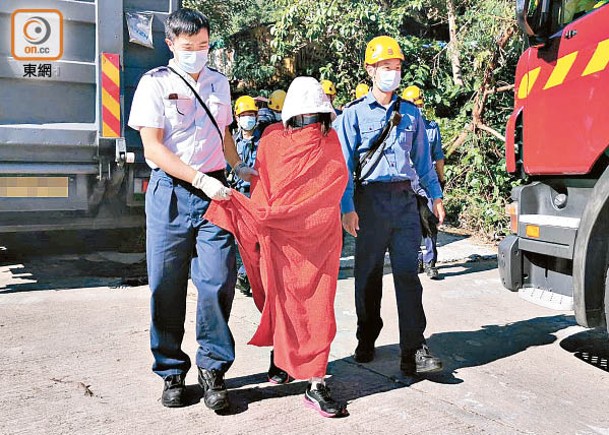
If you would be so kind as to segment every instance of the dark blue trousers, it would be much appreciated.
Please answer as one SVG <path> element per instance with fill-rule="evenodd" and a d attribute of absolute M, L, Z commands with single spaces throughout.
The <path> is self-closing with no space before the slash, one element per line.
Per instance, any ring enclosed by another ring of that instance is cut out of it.
<path fill-rule="evenodd" d="M 435 235 L 423 238 L 423 240 L 425 247 L 425 254 L 419 249 L 418 256 L 419 260 L 427 264 L 436 265 L 438 255 L 437 248 L 437 234 Z M 433 210 L 433 201 L 430 199 L 428 199 L 428 206 L 430 210 Z"/>
<path fill-rule="evenodd" d="M 185 322 L 187 287 L 189 272 L 198 292 L 196 318 L 196 337 L 199 345 L 196 357 L 196 366 L 226 372 L 235 358 L 234 341 L 228 323 L 233 300 L 236 278 L 235 245 L 233 235 L 203 219 L 211 200 L 197 189 L 166 174 L 160 170 L 153 170 L 146 195 L 147 251 L 147 261 L 149 284 L 151 291 L 151 319 L 150 336 L 151 348 L 154 358 L 153 371 L 162 377 L 186 373 L 191 365 L 189 356 L 181 350 Z"/>
<path fill-rule="evenodd" d="M 437 261 L 437 234 L 432 236 L 423 238 L 424 243 L 425 247 L 425 253 L 419 250 L 419 259 L 425 263 L 435 266 Z"/>
<path fill-rule="evenodd" d="M 410 354 L 421 346 L 425 342 L 423 334 L 426 326 L 426 320 L 422 303 L 422 287 L 417 273 L 418 265 L 417 255 L 421 238 L 421 231 L 416 199 L 409 182 L 372 183 L 356 188 L 355 205 L 359 218 L 360 230 L 356 239 L 355 268 L 355 291 L 356 309 L 358 321 L 357 340 L 371 346 L 375 342 L 384 324 L 380 315 L 382 291 L 383 266 L 385 253 L 389 250 L 397 302 L 400 337 L 400 348 L 403 355 Z"/>

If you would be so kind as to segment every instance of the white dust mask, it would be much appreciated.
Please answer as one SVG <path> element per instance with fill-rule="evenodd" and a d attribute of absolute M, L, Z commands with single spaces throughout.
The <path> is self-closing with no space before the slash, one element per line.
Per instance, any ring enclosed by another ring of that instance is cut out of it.
<path fill-rule="evenodd" d="M 175 60 L 181 69 L 187 73 L 192 74 L 196 74 L 200 72 L 204 67 L 207 63 L 208 57 L 208 51 L 206 48 L 205 50 L 191 51 L 180 50 L 176 50 L 177 57 Z"/>
<path fill-rule="evenodd" d="M 242 129 L 246 131 L 250 131 L 253 130 L 256 124 L 256 117 L 254 116 L 241 116 L 238 121 L 239 125 Z"/>
<path fill-rule="evenodd" d="M 401 80 L 401 71 L 397 70 L 379 70 L 378 75 L 377 81 L 377 85 L 380 90 L 384 92 L 392 92 L 398 88 Z"/>

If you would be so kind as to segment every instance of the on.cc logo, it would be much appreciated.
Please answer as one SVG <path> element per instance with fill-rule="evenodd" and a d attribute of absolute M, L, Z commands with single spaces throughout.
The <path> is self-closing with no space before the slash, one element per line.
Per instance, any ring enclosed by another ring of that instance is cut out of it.
<path fill-rule="evenodd" d="M 11 18 L 11 53 L 14 59 L 19 60 L 31 61 L 36 60 L 48 61 L 59 60 L 63 54 L 63 15 L 59 10 L 53 9 L 20 9 L 13 12 Z"/>
<path fill-rule="evenodd" d="M 35 45 L 40 45 L 46 42 L 50 38 L 51 34 L 51 27 L 48 21 L 44 17 L 36 16 L 32 17 L 26 21 L 23 27 L 23 35 L 28 42 Z"/>

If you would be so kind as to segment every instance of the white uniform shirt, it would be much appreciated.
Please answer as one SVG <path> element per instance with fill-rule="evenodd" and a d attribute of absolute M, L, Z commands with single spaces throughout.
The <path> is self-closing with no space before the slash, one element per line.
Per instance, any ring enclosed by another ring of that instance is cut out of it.
<path fill-rule="evenodd" d="M 128 125 L 138 131 L 143 127 L 163 128 L 163 144 L 185 163 L 201 172 L 210 172 L 224 169 L 226 165 L 222 141 L 209 117 L 195 96 L 182 79 L 166 67 L 159 67 L 148 72 L 142 77 L 135 92 L 129 118 Z M 172 59 L 169 64 L 195 88 L 213 115 L 223 135 L 227 126 L 232 123 L 231 99 L 228 79 L 219 72 L 206 67 L 201 72 L 196 82 L 191 76 L 183 72 Z M 158 166 L 147 160 L 150 167 L 154 169 Z"/>

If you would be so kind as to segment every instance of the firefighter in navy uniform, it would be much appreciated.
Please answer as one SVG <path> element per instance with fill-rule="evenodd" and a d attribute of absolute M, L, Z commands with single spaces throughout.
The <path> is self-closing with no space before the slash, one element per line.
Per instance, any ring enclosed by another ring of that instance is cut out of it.
<path fill-rule="evenodd" d="M 259 124 L 266 127 L 267 126 L 281 121 L 281 114 L 286 96 L 286 92 L 280 89 L 278 89 L 272 92 L 268 100 L 268 104 L 266 108 L 259 110 L 258 115 L 258 120 Z"/>
<path fill-rule="evenodd" d="M 444 189 L 444 165 L 445 157 L 442 148 L 442 144 L 439 126 L 435 121 L 428 120 L 422 114 L 430 147 L 431 158 L 435 168 L 442 189 Z M 439 279 L 440 277 L 436 265 L 438 255 L 437 250 L 437 234 L 424 237 L 425 249 L 424 255 L 419 248 L 419 273 L 424 271 L 430 279 Z M 423 93 L 419 87 L 412 85 L 403 90 L 402 99 L 413 103 L 422 111 L 424 104 Z M 427 196 L 424 190 L 422 193 Z M 430 208 L 433 205 L 429 204 Z"/>
<path fill-rule="evenodd" d="M 255 162 L 258 145 L 264 129 L 264 125 L 257 122 L 258 107 L 254 99 L 250 96 L 241 96 L 235 103 L 235 114 L 237 121 L 237 130 L 233 136 L 240 159 L 244 163 L 249 167 L 253 167 Z M 237 287 L 245 296 L 251 296 L 251 289 L 244 265 L 241 264 L 237 276 Z M 247 196 L 250 194 L 250 182 L 237 177 L 235 177 L 234 188 Z"/>
<path fill-rule="evenodd" d="M 365 96 L 353 102 L 336 121 L 334 126 L 337 131 L 350 174 L 349 182 L 341 203 L 343 227 L 356 238 L 355 266 L 354 270 L 358 344 L 353 357 L 359 363 L 373 361 L 375 351 L 375 344 L 383 325 L 380 313 L 383 271 L 385 252 L 389 251 L 395 287 L 398 311 L 401 355 L 400 367 L 405 376 L 436 372 L 442 369 L 442 362 L 430 353 L 423 334 L 426 326 L 426 320 L 422 302 L 422 288 L 417 271 L 417 253 L 422 235 L 417 201 L 410 183 L 419 182 L 432 198 L 434 212 L 441 222 L 445 217 L 441 189 L 430 158 L 429 146 L 422 117 L 416 106 L 399 98 L 394 92 L 399 86 L 404 57 L 396 40 L 386 35 L 375 38 L 368 43 L 365 55 L 365 68 L 373 83 L 373 89 Z M 388 123 L 391 128 L 374 155 L 362 165 L 357 164 L 361 156 L 365 156 Z M 359 167 L 362 171 L 355 183 L 352 175 Z"/>

